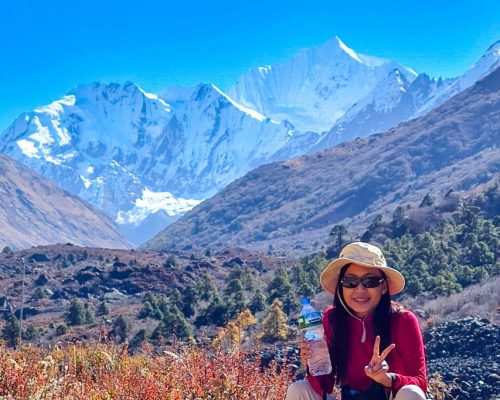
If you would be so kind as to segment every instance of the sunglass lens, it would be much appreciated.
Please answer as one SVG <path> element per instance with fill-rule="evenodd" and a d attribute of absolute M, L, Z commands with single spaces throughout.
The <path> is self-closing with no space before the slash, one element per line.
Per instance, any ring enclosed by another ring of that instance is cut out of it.
<path fill-rule="evenodd" d="M 382 282 L 381 278 L 377 277 L 367 277 L 363 279 L 362 283 L 365 288 L 373 288 L 378 287 L 381 283 Z"/>
<path fill-rule="evenodd" d="M 358 286 L 361 281 L 361 279 L 356 277 L 344 277 L 341 282 L 344 288 L 354 288 Z"/>

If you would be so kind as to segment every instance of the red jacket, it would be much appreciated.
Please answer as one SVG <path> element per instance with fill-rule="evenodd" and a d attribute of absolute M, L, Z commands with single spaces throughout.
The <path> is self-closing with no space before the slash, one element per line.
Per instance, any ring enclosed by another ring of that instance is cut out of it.
<path fill-rule="evenodd" d="M 391 341 L 397 345 L 388 356 L 386 360 L 389 366 L 389 372 L 395 373 L 397 377 L 392 389 L 395 394 L 403 386 L 412 384 L 420 387 L 425 393 L 427 389 L 426 366 L 422 335 L 416 316 L 408 310 L 403 310 L 392 315 L 391 326 Z M 357 319 L 349 317 L 351 343 L 349 345 L 347 373 L 345 383 L 355 390 L 365 390 L 374 382 L 364 373 L 364 368 L 369 362 L 371 358 L 375 339 L 373 327 L 373 313 L 365 318 L 366 338 L 365 343 L 361 343 L 361 338 L 363 331 L 362 323 Z M 315 377 L 309 374 L 307 379 L 316 392 L 321 395 L 324 391 L 328 393 L 332 393 L 334 382 L 334 374 Z M 332 346 L 333 331 L 331 321 L 334 311 L 332 307 L 324 312 L 323 322 L 325 337 L 330 349 Z"/>

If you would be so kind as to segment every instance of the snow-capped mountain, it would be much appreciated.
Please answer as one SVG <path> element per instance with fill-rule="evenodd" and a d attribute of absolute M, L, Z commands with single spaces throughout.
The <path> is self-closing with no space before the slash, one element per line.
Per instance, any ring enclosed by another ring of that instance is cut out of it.
<path fill-rule="evenodd" d="M 454 79 L 450 79 L 445 81 L 440 90 L 435 91 L 428 101 L 420 107 L 418 115 L 422 115 L 438 106 L 448 99 L 473 85 L 474 83 L 483 78 L 500 66 L 500 40 L 498 40 L 488 48 L 479 60 L 468 70 L 461 76 Z"/>
<path fill-rule="evenodd" d="M 321 151 L 340 143 L 371 134 L 385 131 L 403 122 L 420 115 L 420 109 L 430 101 L 445 85 L 441 79 L 431 79 L 425 74 L 419 74 L 411 83 L 397 68 L 389 73 L 386 79 L 381 80 L 370 94 L 350 108 L 343 117 L 339 119 L 329 132 L 323 135 L 318 143 L 311 147 L 310 152 Z"/>
<path fill-rule="evenodd" d="M 254 68 L 242 77 L 227 93 L 239 103 L 256 110 L 265 115 L 278 121 L 287 120 L 299 130 L 321 132 L 329 130 L 352 106 L 366 97 L 394 70 L 398 69 L 403 77 L 410 82 L 418 75 L 414 71 L 389 60 L 358 54 L 343 43 L 339 38 L 335 37 L 320 47 L 304 50 L 291 59 L 278 65 Z"/>
<path fill-rule="evenodd" d="M 156 213 L 163 223 L 171 222 L 206 198 L 260 164 L 278 159 L 275 153 L 284 147 L 296 134 L 285 125 L 273 121 L 252 110 L 238 104 L 213 85 L 200 85 L 188 91 L 177 92 L 174 108 L 157 96 L 146 92 L 130 82 L 123 85 L 95 83 L 78 87 L 62 99 L 20 116 L 0 137 L 0 152 L 8 154 L 98 207 L 115 220 L 135 244 L 147 239 L 135 233 L 145 230 L 141 226 L 146 220 L 149 226 L 155 225 L 150 216 Z M 288 158 L 296 154 L 283 150 L 280 157 Z M 166 226 L 160 223 L 157 230 Z M 148 238 L 157 232 L 150 232 Z"/>
<path fill-rule="evenodd" d="M 154 157 L 141 165 L 141 175 L 148 177 L 148 183 L 152 184 L 162 179 L 174 194 L 192 198 L 204 198 L 212 195 L 230 182 L 240 177 L 254 167 L 276 159 L 275 153 L 290 141 L 292 137 L 299 134 L 289 128 L 235 102 L 214 85 L 199 85 L 192 92 L 188 99 L 170 99 L 176 107 L 171 119 L 166 126 L 163 138 L 152 149 Z M 296 154 L 285 154 L 289 157 Z"/>
<path fill-rule="evenodd" d="M 412 84 L 397 68 L 389 73 L 387 77 L 379 82 L 370 95 L 361 100 L 350 108 L 343 117 L 339 119 L 332 129 L 323 137 L 319 143 L 312 147 L 311 152 L 319 151 L 333 146 L 342 141 L 347 141 L 360 136 L 364 136 L 363 132 L 381 132 L 399 123 L 412 117 L 416 111 L 415 103 L 412 95 L 411 88 Z"/>
<path fill-rule="evenodd" d="M 323 150 L 345 141 L 378 132 L 382 132 L 396 126 L 401 122 L 423 115 L 469 87 L 496 69 L 500 64 L 500 42 L 497 42 L 488 49 L 478 61 L 463 76 L 452 79 L 431 79 L 425 74 L 420 74 L 411 82 L 397 69 L 390 72 L 387 77 L 378 84 L 371 93 L 359 102 L 353 105 L 320 140 L 310 151 L 318 151 Z"/>
<path fill-rule="evenodd" d="M 493 71 L 500 64 L 500 41 L 493 44 L 484 54 L 463 76 L 451 79 L 431 78 L 424 74 L 417 75 L 413 70 L 391 61 L 356 53 L 336 37 L 321 47 L 305 50 L 286 62 L 273 66 L 255 68 L 241 78 L 228 92 L 236 101 L 278 121 L 289 121 L 297 130 L 321 132 L 320 140 L 309 148 L 309 152 L 319 151 L 344 141 L 389 129 L 408 119 L 423 115 Z"/>
<path fill-rule="evenodd" d="M 132 83 L 103 85 L 96 83 L 88 86 L 79 86 L 62 99 L 28 113 L 22 115 L 2 134 L 0 152 L 8 154 L 103 210 L 109 215 L 115 214 L 129 204 L 129 199 L 141 197 L 144 184 L 130 167 L 143 159 L 149 152 L 148 143 L 154 142 L 161 135 L 163 127 L 170 118 L 170 106 L 155 96 L 144 92 Z"/>
<path fill-rule="evenodd" d="M 22 115 L 0 136 L 0 150 L 97 206 L 118 223 L 128 239 L 137 244 L 149 238 L 204 199 L 212 196 L 227 185 L 261 164 L 287 159 L 330 147 L 342 141 L 383 131 L 432 109 L 490 72 L 500 64 L 500 41 L 491 46 L 477 63 L 461 77 L 453 79 L 434 79 L 391 61 L 359 54 L 349 48 L 337 37 L 320 47 L 303 51 L 290 60 L 279 65 L 257 68 L 242 77 L 226 94 L 214 85 L 201 84 L 191 88 L 171 87 L 156 95 L 144 91 L 133 83 L 81 85 L 60 100 Z"/>

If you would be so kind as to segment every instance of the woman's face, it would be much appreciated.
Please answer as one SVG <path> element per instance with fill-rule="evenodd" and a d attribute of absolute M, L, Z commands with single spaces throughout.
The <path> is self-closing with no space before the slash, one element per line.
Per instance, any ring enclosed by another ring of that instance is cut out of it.
<path fill-rule="evenodd" d="M 346 305 L 352 309 L 357 317 L 364 318 L 376 308 L 382 296 L 387 290 L 387 284 L 384 280 L 379 286 L 372 288 L 365 288 L 361 282 L 354 289 L 343 287 L 343 295 Z M 378 277 L 382 278 L 383 276 L 380 270 L 366 267 L 352 263 L 346 270 L 344 277 L 353 277 L 357 278 L 374 277 Z"/>

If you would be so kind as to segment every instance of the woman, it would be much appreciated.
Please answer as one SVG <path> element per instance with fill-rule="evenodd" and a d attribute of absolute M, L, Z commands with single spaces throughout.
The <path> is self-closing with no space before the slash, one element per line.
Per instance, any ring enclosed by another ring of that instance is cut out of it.
<path fill-rule="evenodd" d="M 323 324 L 333 369 L 331 374 L 320 376 L 313 376 L 308 373 L 307 380 L 294 382 L 288 389 L 286 400 L 319 400 L 330 397 L 335 383 L 342 386 L 342 399 L 368 399 L 373 400 L 393 398 L 397 400 L 420 400 L 426 398 L 427 385 L 425 357 L 422 337 L 417 319 L 414 314 L 390 302 L 390 296 L 402 291 L 405 284 L 403 276 L 396 270 L 387 266 L 385 258 L 378 247 L 362 242 L 355 242 L 344 247 L 339 257 L 331 262 L 322 273 L 320 279 L 322 287 L 328 292 L 334 295 L 333 307 L 326 310 L 323 317 Z M 309 354 L 307 344 L 302 340 L 301 347 L 301 359 L 306 365 Z"/>

